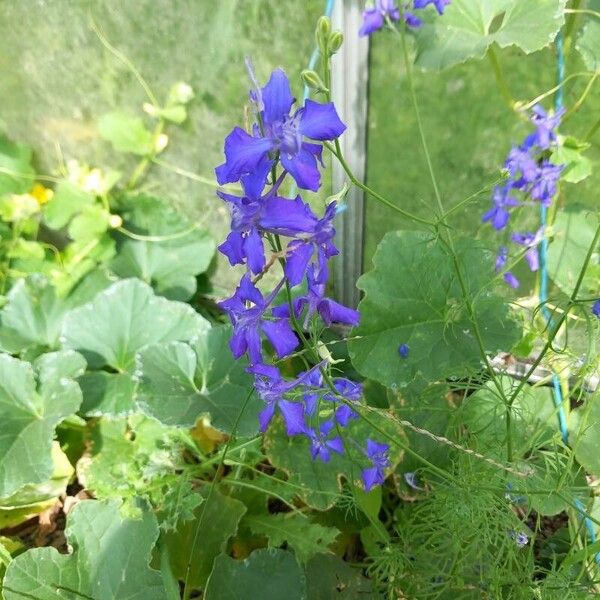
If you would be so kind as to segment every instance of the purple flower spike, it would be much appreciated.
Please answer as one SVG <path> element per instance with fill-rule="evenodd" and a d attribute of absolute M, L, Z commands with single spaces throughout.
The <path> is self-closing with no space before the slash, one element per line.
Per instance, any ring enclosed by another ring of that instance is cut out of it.
<path fill-rule="evenodd" d="M 359 31 L 359 36 L 363 37 L 371 34 L 383 28 L 386 17 L 395 22 L 399 21 L 400 17 L 400 13 L 399 9 L 396 5 L 394 0 L 375 0 L 375 4 L 363 11 L 363 23 Z"/>
<path fill-rule="evenodd" d="M 388 456 L 389 446 L 388 444 L 379 443 L 370 439 L 367 439 L 365 455 L 368 457 L 372 464 L 372 466 L 363 470 L 362 475 L 365 491 L 369 491 L 377 485 L 381 485 L 385 480 L 385 468 L 390 467 L 390 461 Z"/>
<path fill-rule="evenodd" d="M 341 121 L 332 103 L 318 103 L 307 99 L 304 106 L 289 114 L 295 100 L 292 96 L 289 81 L 282 69 L 275 69 L 268 82 L 260 91 L 255 90 L 249 95 L 259 110 L 261 127 L 255 126 L 252 136 L 238 127 L 233 130 L 225 140 L 225 151 L 226 161 L 215 170 L 219 184 L 239 181 L 243 176 L 253 173 L 260 164 L 267 164 L 270 170 L 277 153 L 283 167 L 295 180 L 299 188 L 317 191 L 320 186 L 320 174 L 316 161 L 321 159 L 321 145 L 303 141 L 305 137 L 316 141 L 335 140 L 345 131 L 346 127 Z"/>
<path fill-rule="evenodd" d="M 600 318 L 600 299 L 597 299 L 593 304 L 591 310 L 592 314 L 598 318 Z"/>

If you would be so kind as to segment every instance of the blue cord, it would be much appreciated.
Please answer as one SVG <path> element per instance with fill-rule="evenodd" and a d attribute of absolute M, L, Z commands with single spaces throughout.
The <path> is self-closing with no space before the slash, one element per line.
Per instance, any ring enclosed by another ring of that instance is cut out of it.
<path fill-rule="evenodd" d="M 542 313 L 549 328 L 552 324 L 552 315 L 546 304 L 548 299 L 548 280 L 547 259 L 548 241 L 545 235 L 540 245 L 539 255 L 540 261 L 540 284 L 539 299 L 542 306 Z M 565 67 L 562 32 L 558 32 L 555 42 L 557 61 L 557 80 L 558 88 L 555 95 L 555 111 L 557 112 L 563 108 L 564 98 L 563 88 Z M 563 442 L 567 445 L 569 436 L 566 417 L 564 409 L 562 392 L 559 378 L 556 373 L 552 373 L 553 402 L 557 410 L 559 427 Z M 595 543 L 597 538 L 593 522 L 585 514 L 585 505 L 576 497 L 574 503 L 578 512 L 581 515 L 591 543 Z M 547 207 L 541 205 L 540 210 L 540 218 L 541 226 L 545 228 L 547 221 Z M 600 565 L 600 552 L 595 554 L 595 562 Z"/>

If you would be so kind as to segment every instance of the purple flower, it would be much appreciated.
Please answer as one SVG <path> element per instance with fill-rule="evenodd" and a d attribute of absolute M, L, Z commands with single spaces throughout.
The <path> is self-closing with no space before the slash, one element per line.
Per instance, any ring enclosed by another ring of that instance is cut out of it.
<path fill-rule="evenodd" d="M 341 403 L 335 410 L 335 421 L 345 427 L 351 419 L 358 419 L 358 414 L 349 406 L 340 399 L 340 396 L 349 402 L 358 402 L 362 395 L 362 385 L 345 378 L 334 378 L 333 384 L 337 394 L 334 394 L 329 388 L 324 385 L 322 374 L 317 370 L 312 370 L 314 371 L 303 380 L 310 389 L 304 394 L 304 400 L 307 414 L 311 416 L 315 414 L 317 407 L 320 394 L 324 400 L 335 403 Z"/>
<path fill-rule="evenodd" d="M 506 209 L 509 207 L 514 207 L 519 205 L 518 201 L 510 196 L 512 187 L 509 184 L 504 186 L 497 186 L 494 190 L 492 198 L 493 206 L 490 210 L 483 215 L 482 222 L 491 221 L 493 227 L 497 230 L 501 230 L 507 225 L 510 215 L 509 211 Z"/>
<path fill-rule="evenodd" d="M 275 413 L 276 407 L 278 407 L 282 415 L 288 435 L 298 435 L 306 432 L 303 403 L 289 401 L 284 398 L 285 394 L 290 392 L 302 384 L 302 379 L 284 380 L 276 367 L 271 365 L 258 364 L 246 369 L 255 376 L 255 388 L 259 396 L 265 403 L 265 407 L 259 414 L 260 432 L 265 432 Z"/>
<path fill-rule="evenodd" d="M 414 0 L 413 4 L 415 9 L 424 9 L 427 5 L 432 4 L 434 5 L 439 15 L 443 15 L 445 7 L 451 3 L 451 0 Z"/>
<path fill-rule="evenodd" d="M 322 271 L 317 275 L 315 265 L 310 265 L 307 272 L 308 293 L 295 299 L 293 303 L 293 308 L 296 318 L 300 318 L 305 306 L 308 307 L 304 320 L 304 325 L 308 326 L 309 319 L 317 312 L 328 327 L 335 322 L 354 326 L 358 324 L 360 316 L 358 312 L 324 296 L 327 277 L 327 271 Z M 279 305 L 273 309 L 273 315 L 279 317 L 290 318 L 289 305 Z"/>
<path fill-rule="evenodd" d="M 596 316 L 598 318 L 600 318 L 600 299 L 598 299 L 593 303 L 592 308 L 592 314 Z"/>
<path fill-rule="evenodd" d="M 252 136 L 237 126 L 225 139 L 225 163 L 217 167 L 215 171 L 219 184 L 238 181 L 243 176 L 254 172 L 258 167 L 266 161 L 270 168 L 277 153 L 284 169 L 293 177 L 300 188 L 317 191 L 320 185 L 320 173 L 317 166 L 317 159 L 321 158 L 322 145 L 302 141 L 304 137 L 319 141 L 333 140 L 340 136 L 346 128 L 339 118 L 333 103 L 318 103 L 307 99 L 304 106 L 289 114 L 295 100 L 291 94 L 289 81 L 282 69 L 276 69 L 260 92 L 254 91 L 250 94 L 251 99 L 259 106 L 260 126 L 255 126 Z"/>
<path fill-rule="evenodd" d="M 517 547 L 521 548 L 527 545 L 529 541 L 528 537 L 525 533 L 519 532 L 518 533 L 513 530 L 511 530 L 507 533 L 510 538 L 515 540 Z"/>
<path fill-rule="evenodd" d="M 329 462 L 332 451 L 339 454 L 343 454 L 344 450 L 342 439 L 338 436 L 329 439 L 329 435 L 335 426 L 333 421 L 329 420 L 322 423 L 318 431 L 311 428 L 307 429 L 306 434 L 311 442 L 311 456 L 314 461 L 317 457 L 325 463 Z"/>
<path fill-rule="evenodd" d="M 512 179 L 511 186 L 517 189 L 521 189 L 526 185 L 533 182 L 538 175 L 538 166 L 536 161 L 529 153 L 529 149 L 522 146 L 512 147 L 506 160 L 505 165 Z"/>
<path fill-rule="evenodd" d="M 547 207 L 550 206 L 552 199 L 556 193 L 559 180 L 563 169 L 563 165 L 554 165 L 545 159 L 539 167 L 536 176 L 531 185 L 530 194 L 533 199 L 540 201 L 541 204 Z"/>
<path fill-rule="evenodd" d="M 502 270 L 506 264 L 508 256 L 508 250 L 505 246 L 501 246 L 496 257 L 495 266 L 496 273 Z"/>
<path fill-rule="evenodd" d="M 536 233 L 513 233 L 511 237 L 512 241 L 527 248 L 525 254 L 525 258 L 531 271 L 537 271 L 539 268 L 539 257 L 537 247 L 542 240 L 544 235 L 544 229 L 540 228 Z"/>
<path fill-rule="evenodd" d="M 549 148 L 552 142 L 556 141 L 556 135 L 555 130 L 559 124 L 561 119 L 565 112 L 564 108 L 551 115 L 547 114 L 541 105 L 535 105 L 532 110 L 532 114 L 530 118 L 531 122 L 536 126 L 536 131 L 526 139 L 525 144 L 528 147 L 535 145 L 544 150 Z"/>
<path fill-rule="evenodd" d="M 396 5 L 394 0 L 375 0 L 375 4 L 367 8 L 363 11 L 363 22 L 359 32 L 359 36 L 363 37 L 383 28 L 386 18 L 396 23 L 400 18 L 400 13 L 399 9 Z"/>
<path fill-rule="evenodd" d="M 407 344 L 403 343 L 399 345 L 398 351 L 400 356 L 404 359 L 408 358 L 409 352 L 409 347 Z"/>
<path fill-rule="evenodd" d="M 515 289 L 519 287 L 520 283 L 518 279 L 516 278 L 512 272 L 506 272 L 503 276 L 504 281 L 511 287 Z"/>
<path fill-rule="evenodd" d="M 247 352 L 251 364 L 262 363 L 261 331 L 264 333 L 280 358 L 288 355 L 297 347 L 299 342 L 291 327 L 288 318 L 269 319 L 265 318 L 265 314 L 270 304 L 281 287 L 282 281 L 266 299 L 252 282 L 248 272 L 242 278 L 232 297 L 219 304 L 228 314 L 233 326 L 233 333 L 230 342 L 230 346 L 233 356 L 237 359 Z"/>
<path fill-rule="evenodd" d="M 316 252 L 318 268 L 316 273 L 327 272 L 327 260 L 339 253 L 333 242 L 335 231 L 333 222 L 336 212 L 337 203 L 333 201 L 327 206 L 324 216 L 317 220 L 312 231 L 305 229 L 306 234 L 288 244 L 286 255 L 285 274 L 290 286 L 295 286 L 302 282 L 310 261 Z"/>
<path fill-rule="evenodd" d="M 385 477 L 384 469 L 390 466 L 390 461 L 388 456 L 389 446 L 390 445 L 376 442 L 367 438 L 365 454 L 371 462 L 372 466 L 362 470 L 362 475 L 365 491 L 370 491 L 374 486 L 383 484 Z"/>

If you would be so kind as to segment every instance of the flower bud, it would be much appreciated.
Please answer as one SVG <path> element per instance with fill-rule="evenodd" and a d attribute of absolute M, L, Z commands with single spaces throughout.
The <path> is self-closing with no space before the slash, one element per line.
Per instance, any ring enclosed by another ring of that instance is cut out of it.
<path fill-rule="evenodd" d="M 157 154 L 161 152 L 165 149 L 168 144 L 169 139 L 167 135 L 165 134 L 161 134 L 155 139 L 154 146 L 154 150 Z"/>
<path fill-rule="evenodd" d="M 317 73 L 313 70 L 306 69 L 302 71 L 301 76 L 304 83 L 310 88 L 318 92 L 324 92 L 328 91 L 325 85 Z"/>
<path fill-rule="evenodd" d="M 328 44 L 329 48 L 329 53 L 332 55 L 336 53 L 342 46 L 344 37 L 342 31 L 335 31 L 330 35 Z"/>
<path fill-rule="evenodd" d="M 169 103 L 174 104 L 186 104 L 194 98 L 194 92 L 191 86 L 184 82 L 178 82 L 172 86 L 169 95 Z"/>
<path fill-rule="evenodd" d="M 122 226 L 123 222 L 122 217 L 117 214 L 111 214 L 109 218 L 108 223 L 111 228 L 115 229 Z"/>
<path fill-rule="evenodd" d="M 331 31 L 331 23 L 329 17 L 323 16 L 318 19 L 316 30 L 316 39 L 317 45 L 322 55 L 327 55 L 327 48 Z"/>

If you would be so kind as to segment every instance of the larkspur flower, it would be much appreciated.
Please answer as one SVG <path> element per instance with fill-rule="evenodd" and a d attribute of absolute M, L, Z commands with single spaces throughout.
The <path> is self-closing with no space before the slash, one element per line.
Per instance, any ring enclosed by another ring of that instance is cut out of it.
<path fill-rule="evenodd" d="M 330 460 L 332 451 L 338 454 L 343 454 L 344 450 L 343 442 L 340 436 L 330 437 L 330 434 L 335 427 L 335 423 L 331 420 L 327 420 L 321 424 L 318 430 L 308 428 L 306 434 L 310 441 L 311 445 L 311 456 L 313 460 L 318 459 L 326 463 Z"/>
<path fill-rule="evenodd" d="M 421 9 L 425 8 L 428 4 L 433 4 L 439 15 L 442 15 L 446 6 L 448 6 L 451 2 L 451 0 L 414 0 L 413 5 L 415 9 Z"/>
<path fill-rule="evenodd" d="M 282 415 L 288 435 L 298 435 L 305 432 L 306 428 L 304 415 L 305 411 L 302 403 L 286 400 L 285 395 L 302 385 L 302 379 L 284 380 L 276 367 L 271 365 L 258 364 L 248 368 L 248 372 L 255 374 L 255 388 L 259 396 L 265 403 L 265 407 L 259 414 L 260 431 L 265 432 L 273 417 L 278 406 Z"/>
<path fill-rule="evenodd" d="M 529 191 L 531 198 L 538 201 L 544 206 L 549 207 L 553 198 L 557 191 L 558 182 L 560 178 L 563 169 L 563 165 L 554 165 L 545 159 L 538 167 L 535 179 L 531 183 Z"/>
<path fill-rule="evenodd" d="M 501 246 L 497 254 L 495 262 L 495 269 L 497 273 L 502 270 L 506 264 L 508 257 L 508 250 L 506 246 Z"/>
<path fill-rule="evenodd" d="M 359 36 L 363 37 L 371 34 L 383 28 L 387 17 L 392 22 L 398 22 L 400 18 L 400 10 L 396 5 L 395 0 L 375 0 L 374 4 L 366 8 L 363 12 L 363 22 L 359 32 Z"/>
<path fill-rule="evenodd" d="M 510 538 L 515 540 L 515 544 L 520 548 L 524 547 L 528 544 L 529 540 L 528 536 L 525 533 L 513 531 L 515 530 L 511 530 L 507 533 Z"/>
<path fill-rule="evenodd" d="M 494 190 L 492 199 L 493 203 L 493 207 L 482 216 L 482 222 L 491 221 L 493 227 L 497 230 L 505 228 L 509 220 L 510 214 L 508 209 L 519 205 L 519 203 L 515 198 L 511 196 L 512 188 L 507 185 L 503 186 L 497 186 Z"/>
<path fill-rule="evenodd" d="M 287 356 L 298 346 L 299 342 L 287 318 L 277 318 L 269 319 L 266 314 L 274 298 L 281 287 L 282 281 L 266 299 L 252 282 L 248 272 L 242 278 L 232 297 L 219 304 L 228 314 L 233 326 L 233 334 L 229 344 L 234 358 L 239 358 L 248 352 L 251 364 L 262 363 L 261 332 L 264 333 L 279 357 Z"/>
<path fill-rule="evenodd" d="M 362 470 L 362 477 L 364 485 L 366 491 L 370 491 L 374 487 L 383 483 L 385 479 L 385 468 L 390 467 L 390 461 L 388 455 L 389 445 L 377 442 L 369 438 L 366 442 L 366 447 L 365 454 L 370 461 L 372 466 Z"/>
<path fill-rule="evenodd" d="M 532 109 L 531 121 L 536 127 L 536 131 L 526 138 L 525 145 L 528 147 L 534 145 L 538 146 L 540 149 L 545 150 L 549 148 L 552 142 L 556 141 L 556 135 L 555 130 L 558 126 L 565 112 L 564 108 L 553 114 L 548 114 L 541 105 L 535 105 Z"/>
<path fill-rule="evenodd" d="M 521 146 L 517 146 L 512 148 L 506 160 L 505 165 L 511 177 L 510 185 L 514 188 L 521 189 L 527 185 L 535 181 L 538 174 L 538 166 L 536 161 L 531 155 L 528 148 Z"/>
<path fill-rule="evenodd" d="M 278 154 L 282 166 L 294 179 L 299 188 L 317 191 L 320 186 L 320 174 L 316 160 L 321 158 L 322 145 L 303 141 L 307 138 L 318 141 L 335 140 L 345 131 L 346 127 L 341 121 L 332 102 L 320 104 L 307 98 L 304 106 L 298 109 L 292 115 L 290 112 L 295 100 L 291 93 L 289 81 L 282 69 L 275 69 L 268 82 L 260 91 L 260 100 L 262 108 L 259 113 L 259 123 L 250 134 L 237 126 L 225 139 L 225 151 L 226 161 L 215 170 L 219 184 L 234 182 L 253 172 L 267 160 L 270 168 L 274 165 L 274 155 Z M 251 91 L 251 100 L 256 101 L 258 94 Z"/>
<path fill-rule="evenodd" d="M 503 276 L 504 281 L 511 287 L 515 289 L 519 287 L 520 286 L 520 282 L 512 272 L 508 271 Z"/>
<path fill-rule="evenodd" d="M 600 318 L 600 299 L 597 299 L 593 304 L 591 310 L 592 314 L 598 318 Z"/>
<path fill-rule="evenodd" d="M 539 256 L 537 247 L 544 237 L 544 229 L 540 228 L 536 233 L 513 233 L 511 236 L 512 241 L 519 245 L 526 247 L 525 258 L 531 271 L 537 271 L 539 268 Z"/>

